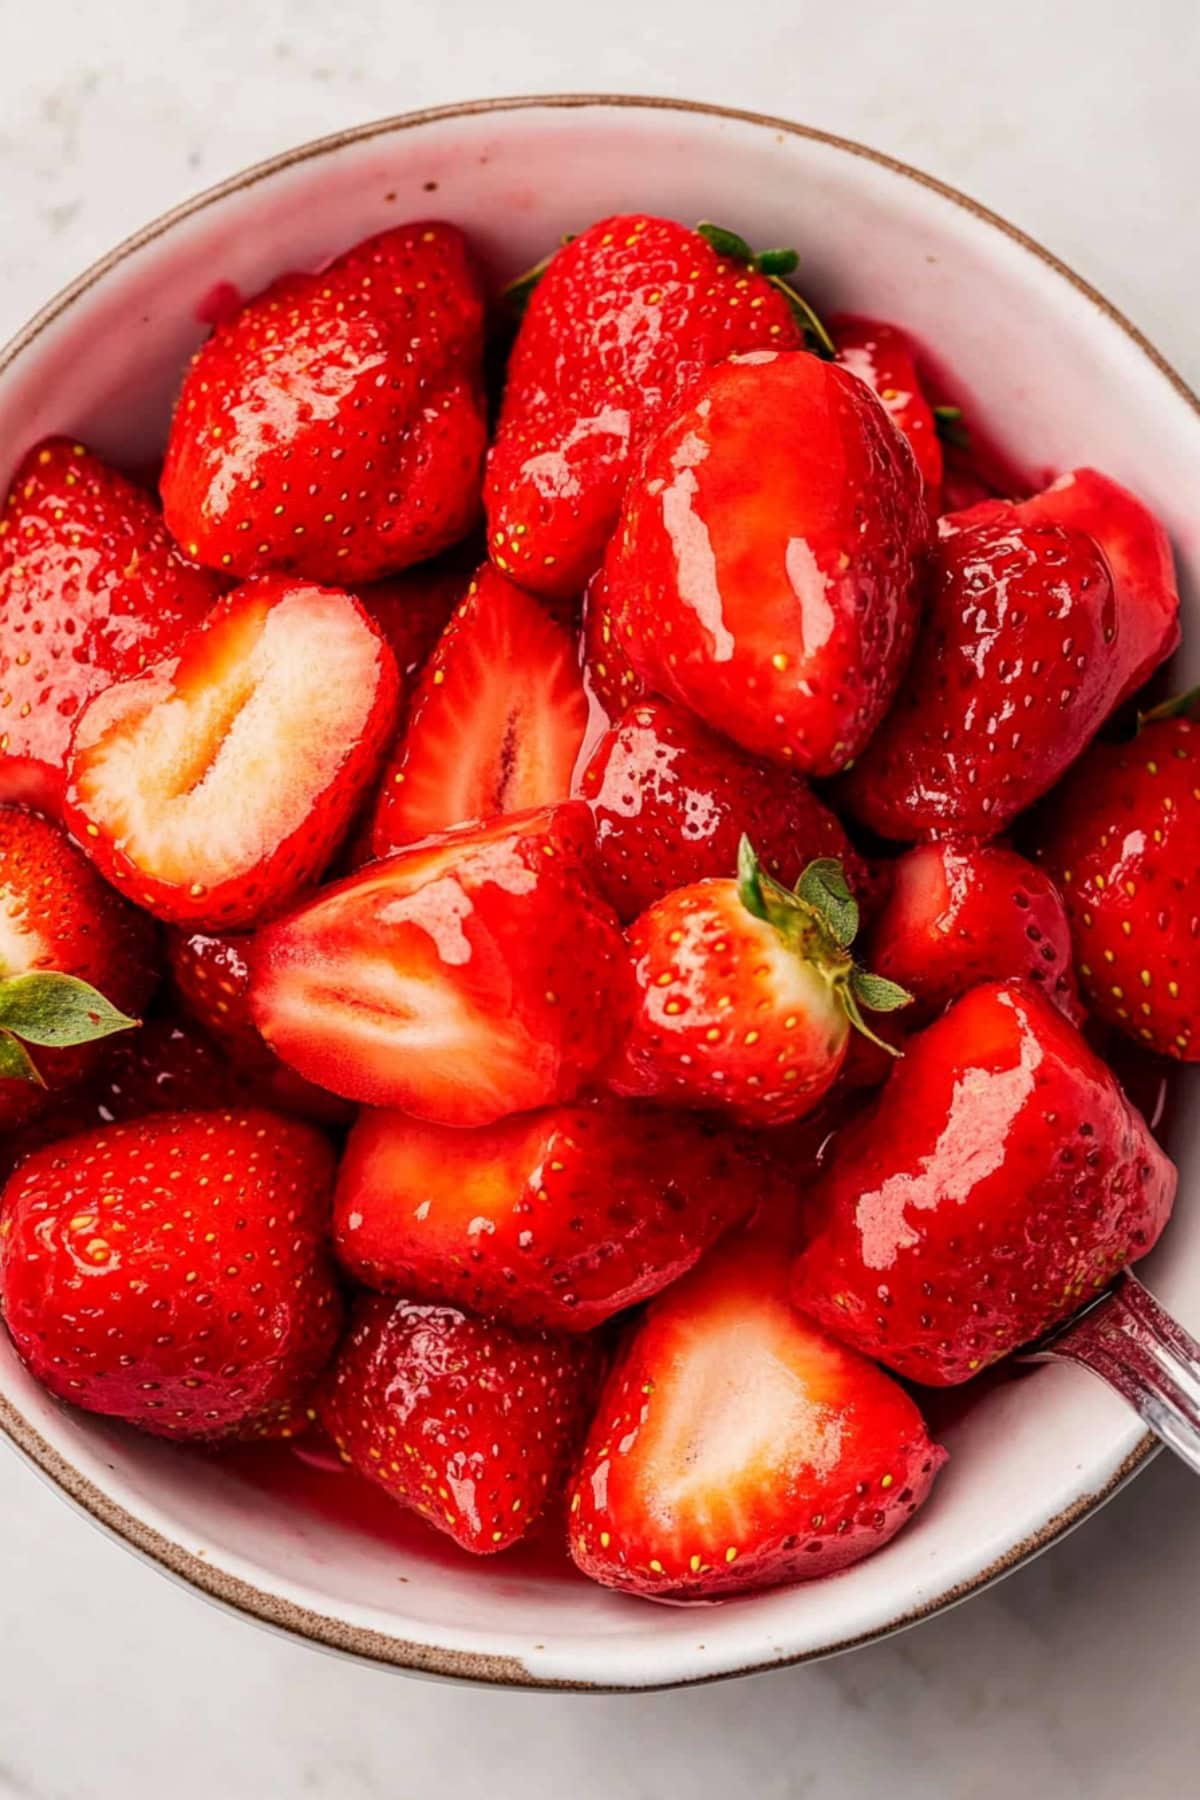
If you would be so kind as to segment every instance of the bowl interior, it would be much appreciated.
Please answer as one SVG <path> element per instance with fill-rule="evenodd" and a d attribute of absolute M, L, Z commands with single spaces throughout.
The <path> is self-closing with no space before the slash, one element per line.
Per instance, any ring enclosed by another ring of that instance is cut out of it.
<path fill-rule="evenodd" d="M 1018 237 L 933 184 L 851 147 L 763 122 L 663 104 L 513 104 L 402 120 L 285 158 L 152 228 L 48 309 L 0 363 L 0 479 L 41 434 L 66 430 L 130 466 L 147 464 L 161 445 L 173 392 L 220 282 L 250 294 L 287 267 L 315 266 L 364 235 L 417 216 L 445 216 L 467 229 L 497 280 L 532 264 L 564 233 L 613 211 L 640 209 L 729 223 L 755 243 L 796 245 L 803 288 L 820 307 L 866 311 L 907 325 L 954 375 L 956 397 L 1022 465 L 1041 471 L 1091 461 L 1144 494 L 1174 535 L 1191 629 L 1178 680 L 1200 676 L 1200 540 L 1193 520 L 1200 442 L 1196 404 L 1115 316 Z M 1099 1384 L 1076 1370 L 1048 1366 L 956 1398 L 941 1427 L 952 1458 L 927 1509 L 880 1555 L 835 1579 L 710 1608 L 663 1608 L 615 1597 L 521 1553 L 480 1564 L 430 1540 L 383 1506 L 343 1515 L 333 1476 L 305 1475 L 287 1490 L 251 1457 L 225 1463 L 177 1451 L 58 1408 L 25 1374 L 5 1338 L 0 1344 L 0 1422 L 45 1471 L 124 1537 L 197 1584 L 259 1616 L 380 1660 L 499 1680 L 634 1686 L 700 1678 L 843 1647 L 960 1596 L 1056 1534 L 1141 1455 L 1141 1428 Z M 1200 1326 L 1200 1221 L 1186 1204 L 1197 1129 L 1183 1105 L 1172 1145 L 1184 1173 L 1178 1215 L 1146 1272 L 1157 1293 L 1194 1329 Z"/>

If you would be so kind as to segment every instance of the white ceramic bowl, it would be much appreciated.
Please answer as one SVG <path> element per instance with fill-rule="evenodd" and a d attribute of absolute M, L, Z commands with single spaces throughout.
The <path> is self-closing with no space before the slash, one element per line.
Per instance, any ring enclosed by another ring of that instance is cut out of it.
<path fill-rule="evenodd" d="M 160 444 L 182 363 L 201 337 L 205 297 L 223 280 L 250 294 L 284 269 L 315 264 L 368 234 L 412 217 L 439 215 L 463 225 L 499 277 L 524 269 L 567 231 L 622 208 L 729 223 L 754 243 L 798 246 L 803 287 L 821 307 L 858 309 L 908 325 L 957 375 L 961 399 L 1024 464 L 1056 469 L 1091 461 L 1141 492 L 1168 522 L 1179 555 L 1189 630 L 1180 678 L 1200 676 L 1200 408 L 1181 380 L 1109 305 L 1026 237 L 945 186 L 860 146 L 783 122 L 671 101 L 573 98 L 486 102 L 402 117 L 303 147 L 251 170 L 150 225 L 53 300 L 0 356 L 0 480 L 41 434 L 67 430 L 122 461 L 139 463 Z M 839 1577 L 708 1608 L 659 1608 L 502 1558 L 479 1561 L 327 1518 L 262 1490 L 245 1473 L 60 1408 L 27 1376 L 4 1338 L 0 1343 L 0 1425 L 47 1478 L 121 1539 L 210 1596 L 316 1642 L 388 1665 L 512 1685 L 627 1688 L 683 1683 L 826 1655 L 898 1629 L 974 1592 L 1047 1545 L 1100 1504 L 1151 1452 L 1138 1423 L 1097 1381 L 1078 1370 L 1052 1365 L 972 1394 L 942 1433 L 952 1457 L 926 1510 L 884 1551 Z M 1200 1327 L 1200 1216 L 1189 1205 L 1189 1172 L 1200 1157 L 1196 1118 L 1185 1111 L 1172 1145 L 1183 1170 L 1179 1212 L 1146 1272 L 1154 1291 L 1194 1330 Z"/>

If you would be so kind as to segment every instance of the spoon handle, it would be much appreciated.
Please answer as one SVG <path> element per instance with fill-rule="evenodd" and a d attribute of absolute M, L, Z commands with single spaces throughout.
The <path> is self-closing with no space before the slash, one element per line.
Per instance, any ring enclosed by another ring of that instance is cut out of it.
<path fill-rule="evenodd" d="M 1127 1269 L 1119 1275 L 1114 1285 L 1085 1312 L 1021 1357 L 1026 1361 L 1071 1361 L 1087 1369 L 1108 1383 L 1137 1413 L 1150 1429 L 1194 1471 L 1200 1475 L 1200 1344 L 1168 1314 Z"/>

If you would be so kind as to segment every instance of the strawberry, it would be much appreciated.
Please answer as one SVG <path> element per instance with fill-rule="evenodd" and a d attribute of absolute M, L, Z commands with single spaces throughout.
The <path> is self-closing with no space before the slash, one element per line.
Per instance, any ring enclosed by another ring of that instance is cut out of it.
<path fill-rule="evenodd" d="M 887 1543 L 925 1500 L 946 1453 L 932 1442 L 914 1401 L 890 1377 L 795 1313 L 787 1300 L 787 1265 L 775 1243 L 752 1236 L 723 1248 L 650 1305 L 608 1378 L 573 1481 L 569 1506 L 569 1546 L 585 1575 L 634 1594 L 700 1600 L 822 1576 L 847 1567 Z"/>
<path fill-rule="evenodd" d="M 36 1152 L 12 1175 L 4 1192 L 0 1244 L 0 1292 L 8 1331 L 31 1372 L 58 1397 L 165 1437 L 208 1440 L 265 1434 L 289 1435 L 304 1418 L 300 1408 L 335 1342 L 340 1306 L 323 1243 L 333 1159 L 325 1140 L 308 1127 L 262 1110 L 223 1113 L 168 1113 L 94 1130 Z"/>
<path fill-rule="evenodd" d="M 50 438 L 29 453 L 18 470 L 0 517 L 0 778 L 6 795 L 56 813 L 74 719 L 94 694 L 174 652 L 184 633 L 203 618 L 221 593 L 217 578 L 188 562 L 172 542 L 151 498 L 73 440 Z"/>
<path fill-rule="evenodd" d="M 1200 873 L 1196 847 L 1200 837 L 1200 725 L 1170 704 L 1151 713 L 1133 742 L 1096 744 L 1051 799 L 1039 826 L 1042 859 L 1061 889 L 1069 913 L 1079 978 L 1089 1010 L 1151 1049 L 1184 1062 L 1200 1060 L 1200 1022 L 1196 975 L 1200 927 Z"/>
<path fill-rule="evenodd" d="M 983 981 L 1020 977 L 1036 982 L 1072 1023 L 1081 1024 L 1083 1014 L 1071 966 L 1071 934 L 1062 897 L 1047 875 L 1011 850 L 997 845 L 961 846 L 942 843 L 917 846 L 893 864 L 890 896 L 872 929 L 869 952 L 871 967 L 913 993 L 913 1022 L 930 1019 L 951 1000 Z"/>
<path fill-rule="evenodd" d="M 463 602 L 471 577 L 471 568 L 461 566 L 457 555 L 449 555 L 378 582 L 361 585 L 355 596 L 392 650 L 407 703 L 416 680 L 457 608 Z"/>
<path fill-rule="evenodd" d="M 386 770 L 374 818 L 373 849 L 377 857 L 457 825 L 565 800 L 588 720 L 587 700 L 578 668 L 574 638 L 535 600 L 486 565 L 472 582 L 419 679 L 406 728 Z"/>
<path fill-rule="evenodd" d="M 319 875 L 348 826 L 383 753 L 397 715 L 398 683 L 392 654 L 357 602 L 344 593 L 267 577 L 230 592 L 181 646 L 179 658 L 97 695 L 77 723 L 68 772 L 66 811 L 71 828 L 101 871 L 122 891 L 164 920 L 226 929 L 251 923 L 282 904 Z"/>
<path fill-rule="evenodd" d="M 450 1307 L 364 1295 L 356 1302 L 347 1334 L 317 1398 L 317 1412 L 345 1461 L 471 1553 L 492 1555 L 524 1537 L 554 1497 L 584 1426 L 597 1381 L 601 1353 L 593 1340 L 519 1334 L 493 1320 L 478 1320 Z"/>
<path fill-rule="evenodd" d="M 870 1036 L 861 1008 L 889 1011 L 908 1002 L 903 990 L 856 967 L 849 952 L 858 926 L 858 909 L 836 860 L 811 862 L 792 892 L 764 873 L 747 839 L 742 838 L 737 879 L 709 879 L 675 891 L 649 908 L 628 931 L 636 991 L 632 1025 L 605 1078 L 614 1092 L 694 1107 L 719 1107 L 760 1126 L 786 1123 L 812 1110 L 833 1084 L 846 1057 L 852 1023 Z"/>
<path fill-rule="evenodd" d="M 530 296 L 511 355 L 497 432 L 484 481 L 490 552 L 496 565 L 533 592 L 562 597 L 578 595 L 598 567 L 616 522 L 625 483 L 645 439 L 709 367 L 742 350 L 801 347 L 805 340 L 790 293 L 756 266 L 748 245 L 714 227 L 706 235 L 671 221 L 637 214 L 601 219 L 552 255 Z"/>
<path fill-rule="evenodd" d="M 1003 830 L 1016 815 L 1047 791 L 1086 746 L 1117 702 L 1125 677 L 1120 620 L 1107 563 L 1093 539 L 1073 528 L 1052 524 L 990 524 L 955 531 L 939 541 L 923 632 L 896 705 L 844 783 L 844 797 L 859 818 L 886 837 L 908 841 L 950 834 L 987 839 Z"/>
<path fill-rule="evenodd" d="M 168 934 L 168 956 L 173 987 L 184 1010 L 204 1028 L 225 1053 L 231 1066 L 260 1104 L 329 1124 L 345 1123 L 352 1114 L 347 1103 L 308 1082 L 283 1063 L 265 1043 L 251 1017 L 249 1001 L 250 981 L 249 951 L 251 940 L 247 935 L 173 929 Z"/>
<path fill-rule="evenodd" d="M 268 1043 L 307 1079 L 361 1103 L 398 1108 L 434 1122 L 470 1126 L 573 1097 L 617 1044 L 626 1019 L 628 970 L 617 921 L 595 891 L 591 869 L 594 830 L 585 804 L 571 802 L 443 835 L 382 861 L 331 888 L 259 934 L 252 967 L 251 1014 Z"/>
<path fill-rule="evenodd" d="M 719 1235 L 750 1211 L 756 1199 L 752 1172 L 729 1138 L 703 1119 L 603 1097 L 508 1118 L 473 1131 L 425 1123 L 394 1112 L 365 1111 L 350 1136 L 335 1195 L 334 1238 L 340 1259 L 355 1279 L 371 1287 L 460 1304 L 517 1325 L 584 1331 L 656 1292 L 693 1264 Z"/>
<path fill-rule="evenodd" d="M 880 403 L 857 376 L 811 355 L 761 353 L 734 360 L 707 374 L 649 445 L 628 490 L 604 568 L 607 597 L 621 647 L 649 687 L 679 701 L 752 753 L 809 773 L 833 773 L 858 755 L 891 701 L 909 653 L 917 622 L 917 579 L 929 528 L 914 454 Z"/>
<path fill-rule="evenodd" d="M 854 1130 L 840 1135 L 832 1160 L 811 1195 L 813 1237 L 795 1265 L 794 1294 L 797 1305 L 835 1335 L 908 1379 L 938 1386 L 961 1382 L 1037 1336 L 1107 1284 L 1119 1267 L 1149 1252 L 1165 1224 L 1174 1198 L 1176 1172 L 1108 1069 L 1040 990 L 1020 981 L 978 985 L 909 1043 L 875 1106 Z"/>
<path fill-rule="evenodd" d="M 421 222 L 388 231 L 354 247 L 318 273 L 286 275 L 219 325 L 189 365 L 171 425 L 161 483 L 167 523 L 190 556 L 241 578 L 273 569 L 342 585 L 369 581 L 432 556 L 465 535 L 477 515 L 486 432 L 482 392 L 482 294 L 464 237 L 453 226 Z"/>
<path fill-rule="evenodd" d="M 943 475 L 943 459 L 935 415 L 922 388 L 914 345 L 900 327 L 846 313 L 829 319 L 829 329 L 835 345 L 837 362 L 861 378 L 877 395 L 910 444 L 919 467 L 931 506 L 936 511 Z"/>
<path fill-rule="evenodd" d="M 1118 703 L 1133 695 L 1180 643 L 1179 603 L 1171 545 L 1161 522 L 1129 490 L 1092 468 L 1079 468 L 1064 475 L 1040 493 L 1019 502 L 988 500 L 941 522 L 943 532 L 973 528 L 980 523 L 1036 525 L 1051 524 L 1088 533 L 1100 547 L 1112 578 L 1119 625 L 1117 651 L 1122 672 Z"/>
<path fill-rule="evenodd" d="M 101 1056 L 100 1039 L 137 1023 L 125 1014 L 142 1010 L 157 984 L 158 949 L 154 927 L 101 881 L 86 859 L 56 823 L 22 808 L 0 805 L 0 1128 L 8 1129 L 49 1110 L 56 1099 L 85 1080 Z"/>
<path fill-rule="evenodd" d="M 630 706 L 651 696 L 621 644 L 615 627 L 602 568 L 589 584 L 584 597 L 582 626 L 583 676 L 590 698 L 610 725 L 617 723 Z"/>
<path fill-rule="evenodd" d="M 652 699 L 635 704 L 599 742 L 582 775 L 578 789 L 591 806 L 596 823 L 597 861 L 602 888 L 622 919 L 631 919 L 673 890 L 706 877 L 733 873 L 741 834 L 750 836 L 770 874 L 789 885 L 814 857 L 839 859 L 856 892 L 865 884 L 865 870 L 849 844 L 841 824 L 798 775 L 766 767 L 715 734 L 673 702 Z"/>

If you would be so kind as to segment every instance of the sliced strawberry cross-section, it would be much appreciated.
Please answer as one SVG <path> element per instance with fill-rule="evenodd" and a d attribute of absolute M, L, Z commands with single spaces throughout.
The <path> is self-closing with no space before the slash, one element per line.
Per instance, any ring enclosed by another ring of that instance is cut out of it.
<path fill-rule="evenodd" d="M 392 652 L 356 601 L 339 592 L 271 577 L 234 590 L 184 643 L 178 659 L 98 695 L 78 722 L 69 769 L 67 808 L 71 828 L 108 879 L 136 902 L 165 920 L 230 927 L 249 923 L 278 907 L 323 870 L 377 767 L 396 717 L 398 685 Z"/>
<path fill-rule="evenodd" d="M 566 799 L 589 717 L 573 636 L 536 600 L 486 566 L 472 583 L 421 676 L 405 732 L 382 783 L 375 818 L 373 848 L 378 857 L 451 827 Z"/>

